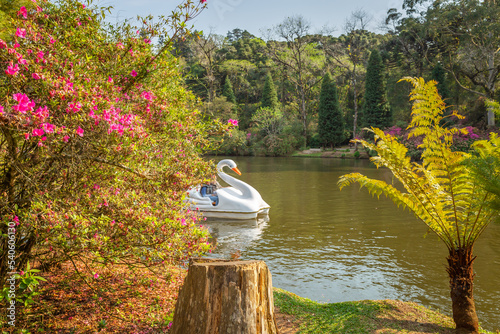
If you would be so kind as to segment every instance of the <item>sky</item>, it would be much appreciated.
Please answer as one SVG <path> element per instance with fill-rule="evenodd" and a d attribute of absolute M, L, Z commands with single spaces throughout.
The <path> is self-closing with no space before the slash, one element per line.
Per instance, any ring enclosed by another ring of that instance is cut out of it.
<path fill-rule="evenodd" d="M 311 23 L 311 33 L 319 33 L 325 26 L 332 30 L 331 34 L 335 36 L 342 34 L 345 21 L 356 10 L 363 10 L 373 17 L 368 27 L 370 31 L 382 32 L 376 29 L 384 18 L 389 8 L 397 8 L 400 12 L 403 0 L 263 0 L 207 0 L 208 8 L 190 23 L 194 25 L 195 29 L 222 35 L 226 35 L 228 31 L 238 28 L 248 31 L 258 37 L 263 37 L 262 31 L 277 25 L 290 16 L 301 15 Z M 127 18 L 134 18 L 138 15 L 144 16 L 150 14 L 157 15 L 164 14 L 168 15 L 182 0 L 102 0 L 97 3 L 106 6 L 113 6 L 112 14 L 106 18 L 111 22 L 120 21 Z"/>

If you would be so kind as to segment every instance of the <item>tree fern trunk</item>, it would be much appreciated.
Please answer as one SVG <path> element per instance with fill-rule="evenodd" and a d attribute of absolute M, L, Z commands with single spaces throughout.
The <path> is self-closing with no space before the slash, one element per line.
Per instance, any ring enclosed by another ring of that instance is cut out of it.
<path fill-rule="evenodd" d="M 473 295 L 473 281 L 474 277 L 473 268 L 473 262 L 475 258 L 473 255 L 472 247 L 449 250 L 448 265 L 447 271 L 449 275 L 451 292 L 453 318 L 456 323 L 456 334 L 466 334 L 479 333 L 479 328 Z"/>

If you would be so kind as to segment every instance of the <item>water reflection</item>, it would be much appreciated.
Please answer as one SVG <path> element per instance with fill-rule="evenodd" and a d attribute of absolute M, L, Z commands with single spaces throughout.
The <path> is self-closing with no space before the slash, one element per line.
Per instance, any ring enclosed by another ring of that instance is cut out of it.
<path fill-rule="evenodd" d="M 341 191 L 336 186 L 339 176 L 352 172 L 359 172 L 370 177 L 392 182 L 392 174 L 386 169 L 376 169 L 365 160 L 237 157 L 233 158 L 242 172 L 241 179 L 255 187 L 270 206 L 269 221 L 257 226 L 234 222 L 227 225 L 218 221 L 214 228 L 219 246 L 216 252 L 219 256 L 227 256 L 239 249 L 243 260 L 260 259 L 266 262 L 273 274 L 273 285 L 317 301 L 336 302 L 369 299 L 397 299 L 417 302 L 447 314 L 451 313 L 451 302 L 449 296 L 448 278 L 445 270 L 447 251 L 443 243 L 409 212 L 395 207 L 391 201 L 382 196 L 378 201 L 355 184 Z M 483 327 L 490 330 L 500 329 L 500 225 L 495 224 L 488 227 L 476 244 L 474 250 L 477 257 L 474 263 L 475 273 L 475 295 L 477 311 Z"/>
<path fill-rule="evenodd" d="M 205 221 L 205 225 L 209 228 L 212 238 L 211 242 L 215 244 L 218 250 L 210 257 L 232 258 L 230 257 L 238 254 L 238 256 L 248 248 L 253 246 L 253 243 L 260 239 L 263 231 L 267 226 L 269 219 L 268 215 L 258 216 L 257 219 L 245 220 L 233 220 L 225 219 L 209 218 Z"/>

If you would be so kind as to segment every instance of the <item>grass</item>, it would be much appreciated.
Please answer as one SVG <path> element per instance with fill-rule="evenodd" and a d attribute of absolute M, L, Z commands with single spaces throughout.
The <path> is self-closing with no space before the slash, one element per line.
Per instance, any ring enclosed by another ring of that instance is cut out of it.
<path fill-rule="evenodd" d="M 450 334 L 455 333 L 453 320 L 449 317 L 440 313 L 426 308 L 415 303 L 390 300 L 345 302 L 337 303 L 318 303 L 283 290 L 274 288 L 274 305 L 283 313 L 289 315 L 294 329 L 288 333 L 370 333 L 427 333 Z M 482 331 L 480 333 L 493 334 L 495 332 Z"/>
<path fill-rule="evenodd" d="M 305 153 L 301 153 L 301 151 L 298 151 L 294 153 L 293 152 L 292 157 L 311 157 L 318 158 L 322 156 L 323 152 Z"/>

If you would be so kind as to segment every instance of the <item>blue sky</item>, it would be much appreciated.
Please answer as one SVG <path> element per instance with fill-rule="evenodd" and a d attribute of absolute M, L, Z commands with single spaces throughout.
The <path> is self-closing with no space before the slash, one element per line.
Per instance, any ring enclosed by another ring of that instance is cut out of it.
<path fill-rule="evenodd" d="M 270 28 L 280 23 L 288 16 L 301 15 L 312 23 L 311 33 L 318 32 L 323 26 L 336 27 L 332 34 L 337 36 L 344 32 L 342 27 L 346 19 L 350 16 L 352 12 L 361 9 L 365 11 L 373 17 L 369 28 L 374 32 L 385 16 L 388 9 L 393 7 L 401 10 L 402 0 L 307 0 L 303 1 L 295 0 L 207 0 L 208 8 L 191 22 L 197 29 L 206 32 L 212 31 L 218 34 L 225 35 L 230 30 L 237 28 L 248 31 L 257 36 L 261 36 L 260 30 L 264 28 Z M 98 4 L 114 7 L 111 17 L 106 17 L 111 21 L 122 20 L 126 18 L 134 18 L 138 15 L 145 15 L 150 14 L 157 15 L 170 13 L 181 0 L 101 0 Z"/>

